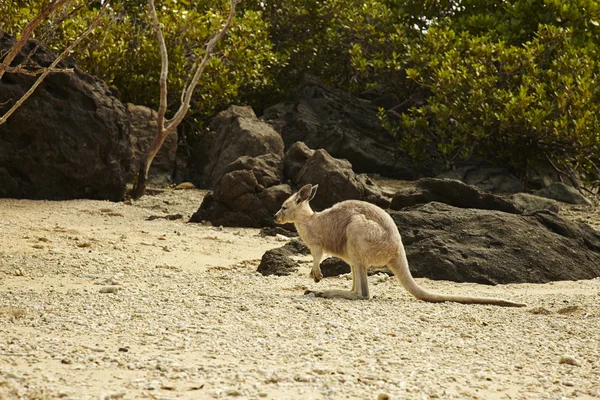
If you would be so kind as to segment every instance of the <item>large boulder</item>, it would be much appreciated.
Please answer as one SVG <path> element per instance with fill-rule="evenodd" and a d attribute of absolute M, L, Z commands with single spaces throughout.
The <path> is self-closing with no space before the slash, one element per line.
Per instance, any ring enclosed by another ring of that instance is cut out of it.
<path fill-rule="evenodd" d="M 368 201 L 386 208 L 389 204 L 389 200 L 384 197 L 378 186 L 365 175 L 355 175 L 351 164 L 346 160 L 333 158 L 326 150 L 320 149 L 313 153 L 293 179 L 293 183 L 298 187 L 308 184 L 319 184 L 319 189 L 311 204 L 316 210 L 321 210 L 341 201 L 352 199 Z"/>
<path fill-rule="evenodd" d="M 511 201 L 520 207 L 523 208 L 524 212 L 531 212 L 541 210 L 548 210 L 557 213 L 560 211 L 559 203 L 551 199 L 546 198 L 527 193 L 516 193 L 510 197 Z"/>
<path fill-rule="evenodd" d="M 526 282 L 545 283 L 550 281 L 592 279 L 600 276 L 600 233 L 587 225 L 568 221 L 549 211 L 542 211 L 521 215 L 496 211 L 454 207 L 449 205 L 434 202 L 401 211 L 395 211 L 391 214 L 403 238 L 411 271 L 415 277 L 490 284 L 522 283 Z"/>
<path fill-rule="evenodd" d="M 491 210 L 497 210 L 512 213 L 520 213 L 524 210 L 515 203 L 502 197 L 489 193 L 485 193 L 477 187 L 469 185 L 457 180 L 433 178 L 423 178 L 415 182 L 414 186 L 408 186 L 397 191 L 392 199 L 390 207 L 393 210 L 399 210 L 406 207 L 432 202 L 439 202 L 462 208 L 475 208 Z"/>
<path fill-rule="evenodd" d="M 329 87 L 314 78 L 308 77 L 290 101 L 278 104 L 265 110 L 262 119 L 272 125 L 282 136 L 287 150 L 296 142 L 302 141 L 311 149 L 324 149 L 334 157 L 349 160 L 357 172 L 376 173 L 386 176 L 413 180 L 415 176 L 413 165 L 409 157 L 399 150 L 392 136 L 382 127 L 377 114 L 377 107 L 370 102 L 356 98 L 346 93 Z"/>
<path fill-rule="evenodd" d="M 122 201 L 131 166 L 132 154 L 130 142 L 130 127 L 125 107 L 102 81 L 81 71 L 72 61 L 63 61 L 57 67 L 75 69 L 72 73 L 51 73 L 35 91 L 4 124 L 0 125 L 0 197 L 51 199 L 93 198 Z M 0 114 L 4 114 L 33 84 L 37 77 L 6 72 L 0 81 Z M 29 62 L 47 68 L 56 56 L 41 45 Z M 18 65 L 39 43 L 29 40 L 11 65 Z M 14 39 L 0 30 L 0 54 L 6 52 L 15 43 Z"/>
<path fill-rule="evenodd" d="M 563 183 L 559 182 L 555 182 L 542 189 L 538 190 L 534 192 L 535 195 L 559 201 L 566 203 L 574 204 L 587 205 L 591 205 L 592 203 L 574 188 L 572 186 L 568 186 Z"/>
<path fill-rule="evenodd" d="M 278 211 L 282 204 L 292 193 L 291 186 L 280 183 L 283 175 L 283 158 L 274 154 L 267 154 L 256 157 L 248 157 L 244 156 L 237 159 L 223 169 L 224 174 L 215 190 L 205 197 L 199 209 L 191 218 L 189 222 L 196 222 L 209 221 L 214 225 L 261 228 L 267 226 L 275 226 L 273 216 Z"/>
<path fill-rule="evenodd" d="M 126 107 L 127 116 L 130 123 L 131 135 L 131 143 L 133 154 L 132 169 L 129 180 L 132 181 L 139 168 L 140 162 L 146 154 L 147 150 L 157 133 L 157 112 L 145 106 L 131 104 L 127 102 Z M 178 141 L 176 131 L 167 137 L 153 160 L 149 171 L 148 184 L 158 186 L 165 186 L 171 183 L 176 163 L 176 157 Z"/>
<path fill-rule="evenodd" d="M 241 156 L 255 157 L 271 153 L 283 158 L 284 148 L 281 136 L 270 125 L 258 120 L 251 107 L 231 106 L 230 108 L 218 114 L 210 124 L 211 132 L 204 135 L 204 138 L 196 143 L 196 151 L 191 163 L 195 165 L 196 170 L 201 170 L 202 174 L 194 180 L 198 186 L 213 187 L 219 184 L 228 166 Z"/>
<path fill-rule="evenodd" d="M 439 178 L 443 178 L 459 180 L 469 185 L 477 186 L 482 190 L 487 192 L 509 194 L 523 192 L 525 188 L 521 181 L 504 168 L 487 168 L 470 165 L 446 172 L 437 176 Z"/>

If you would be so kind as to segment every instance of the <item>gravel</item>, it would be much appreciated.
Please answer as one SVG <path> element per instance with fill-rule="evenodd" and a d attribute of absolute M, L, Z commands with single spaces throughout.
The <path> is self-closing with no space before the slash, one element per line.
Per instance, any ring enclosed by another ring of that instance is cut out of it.
<path fill-rule="evenodd" d="M 334 300 L 303 296 L 305 289 L 350 288 L 349 276 L 328 278 L 316 285 L 308 277 L 310 257 L 303 258 L 300 270 L 287 277 L 263 276 L 255 272 L 264 251 L 281 246 L 281 238 L 259 236 L 259 230 L 226 228 L 184 223 L 201 203 L 202 190 L 167 191 L 154 196 L 146 196 L 132 205 L 86 200 L 60 202 L 0 199 L 0 399 L 126 399 L 143 398 L 168 399 L 527 399 L 600 398 L 600 280 L 493 286 L 418 279 L 423 286 L 441 292 L 502 297 L 529 304 L 523 309 L 471 305 L 422 303 L 405 292 L 395 280 L 379 275 L 369 277 L 374 298 L 368 301 Z M 585 222 L 598 212 L 571 210 L 569 214 Z M 171 220 L 165 217 L 181 213 L 183 218 Z"/>

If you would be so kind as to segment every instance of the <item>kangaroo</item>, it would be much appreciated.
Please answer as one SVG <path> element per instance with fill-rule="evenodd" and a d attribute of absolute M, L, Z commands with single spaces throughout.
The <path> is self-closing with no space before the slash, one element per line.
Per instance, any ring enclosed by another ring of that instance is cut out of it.
<path fill-rule="evenodd" d="M 382 209 L 370 203 L 356 200 L 343 201 L 321 212 L 314 212 L 308 203 L 315 196 L 318 185 L 307 184 L 285 201 L 280 209 L 275 215 L 275 223 L 294 223 L 299 235 L 309 248 L 313 259 L 311 277 L 318 283 L 323 277 L 320 267 L 320 262 L 324 252 L 341 258 L 351 266 L 353 282 L 352 290 L 339 290 L 307 291 L 306 294 L 312 293 L 318 297 L 354 299 L 370 299 L 367 275 L 367 271 L 370 266 L 388 266 L 406 290 L 419 299 L 429 302 L 456 302 L 466 304 L 486 304 L 510 307 L 523 307 L 527 305 L 502 299 L 439 294 L 427 291 L 419 286 L 410 273 L 405 251 L 399 231 L 389 214 Z"/>

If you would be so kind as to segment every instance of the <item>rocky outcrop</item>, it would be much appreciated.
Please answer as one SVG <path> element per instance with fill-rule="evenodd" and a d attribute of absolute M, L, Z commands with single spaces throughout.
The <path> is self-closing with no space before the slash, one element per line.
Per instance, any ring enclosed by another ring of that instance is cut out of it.
<path fill-rule="evenodd" d="M 559 201 L 566 203 L 574 204 L 587 205 L 591 205 L 592 203 L 574 188 L 566 185 L 560 182 L 555 182 L 542 189 L 534 192 L 535 195 Z"/>
<path fill-rule="evenodd" d="M 283 172 L 283 159 L 275 154 L 267 154 L 257 157 L 240 157 L 222 170 L 224 174 L 216 189 L 205 197 L 199 209 L 191 218 L 190 222 L 210 221 L 214 225 L 249 227 L 258 228 L 268 226 L 274 226 L 273 216 L 278 210 L 283 202 L 293 193 L 289 185 L 280 183 Z"/>
<path fill-rule="evenodd" d="M 549 281 L 590 279 L 600 277 L 600 233 L 584 224 L 570 222 L 549 211 L 534 212 L 528 215 L 520 215 L 496 211 L 454 207 L 439 203 L 429 203 L 401 211 L 395 211 L 391 214 L 403 238 L 411 271 L 415 277 L 490 284 L 520 283 L 525 282 L 544 283 Z"/>
<path fill-rule="evenodd" d="M 255 157 L 271 153 L 283 158 L 284 148 L 281 136 L 270 125 L 258 120 L 251 107 L 231 106 L 230 108 L 218 114 L 210 124 L 211 132 L 206 134 L 195 145 L 196 150 L 191 162 L 196 170 L 202 170 L 200 176 L 196 176 L 194 183 L 199 186 L 214 188 L 218 185 L 230 164 L 242 156 Z"/>
<path fill-rule="evenodd" d="M 506 199 L 499 196 L 484 192 L 475 186 L 468 185 L 458 180 L 433 178 L 423 178 L 415 182 L 414 186 L 409 186 L 398 191 L 396 193 L 392 199 L 390 207 L 393 210 L 399 210 L 406 207 L 432 202 L 439 202 L 462 208 L 474 208 L 490 210 L 497 210 L 512 213 L 521 213 L 523 210 L 520 206 Z"/>
<path fill-rule="evenodd" d="M 262 119 L 272 125 L 282 136 L 287 150 L 296 142 L 303 141 L 310 149 L 324 149 L 335 158 L 346 159 L 351 163 L 355 171 L 361 173 L 378 173 L 385 176 L 407 179 L 415 179 L 415 174 L 411 160 L 400 150 L 389 133 L 382 127 L 377 115 L 377 107 L 368 101 L 361 100 L 341 91 L 330 88 L 314 78 L 308 77 L 290 101 L 278 104 L 265 110 Z"/>
<path fill-rule="evenodd" d="M 122 201 L 131 166 L 132 154 L 130 142 L 130 127 L 125 108 L 118 98 L 114 96 L 104 82 L 82 71 L 70 61 L 60 63 L 59 68 L 74 68 L 74 73 L 52 73 L 4 124 L 0 125 L 0 197 L 51 199 L 89 198 Z M 36 77 L 19 74 L 6 73 L 0 81 L 0 113 L 4 114 L 32 85 Z M 40 66 L 49 66 L 56 56 L 41 45 L 38 51 L 31 57 L 31 62 Z M 15 39 L 0 31 L 0 53 L 7 51 L 14 43 Z M 18 65 L 38 43 L 30 40 L 12 64 Z"/>
<path fill-rule="evenodd" d="M 441 174 L 436 177 L 459 180 L 469 185 L 477 186 L 482 190 L 487 192 L 509 194 L 523 192 L 525 188 L 520 180 L 503 168 L 486 168 L 474 166 L 466 166 Z"/>
<path fill-rule="evenodd" d="M 128 180 L 132 181 L 138 170 L 140 162 L 145 155 L 147 150 L 157 133 L 157 112 L 147 107 L 128 103 L 126 107 L 127 116 L 130 123 L 131 143 L 133 155 L 132 164 L 132 170 Z M 155 186 L 165 186 L 171 183 L 176 163 L 176 157 L 178 141 L 177 140 L 177 131 L 167 137 L 152 162 L 149 172 L 148 183 Z"/>
<path fill-rule="evenodd" d="M 526 212 L 530 212 L 542 210 L 548 210 L 558 214 L 559 210 L 560 210 L 559 203 L 551 199 L 546 198 L 526 193 L 516 193 L 510 197 L 511 201 L 520 207 Z"/>
<path fill-rule="evenodd" d="M 389 200 L 385 198 L 377 185 L 365 175 L 357 175 L 353 172 L 352 165 L 346 160 L 333 158 L 323 148 L 314 152 L 294 177 L 293 181 L 296 187 L 300 187 L 306 184 L 318 184 L 319 188 L 315 197 L 311 202 L 311 206 L 318 210 L 329 207 L 338 202 L 351 199 L 362 200 L 377 204 L 385 208 L 389 205 Z"/>

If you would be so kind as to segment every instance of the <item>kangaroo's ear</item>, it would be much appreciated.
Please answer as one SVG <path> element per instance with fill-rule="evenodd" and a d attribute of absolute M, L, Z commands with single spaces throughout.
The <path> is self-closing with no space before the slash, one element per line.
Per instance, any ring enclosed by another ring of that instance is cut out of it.
<path fill-rule="evenodd" d="M 309 198 L 308 200 L 311 201 L 315 196 L 318 188 L 318 184 L 312 186 Z"/>
<path fill-rule="evenodd" d="M 298 203 L 308 200 L 311 194 L 312 188 L 313 188 L 311 184 L 306 184 L 298 191 L 297 202 Z"/>

